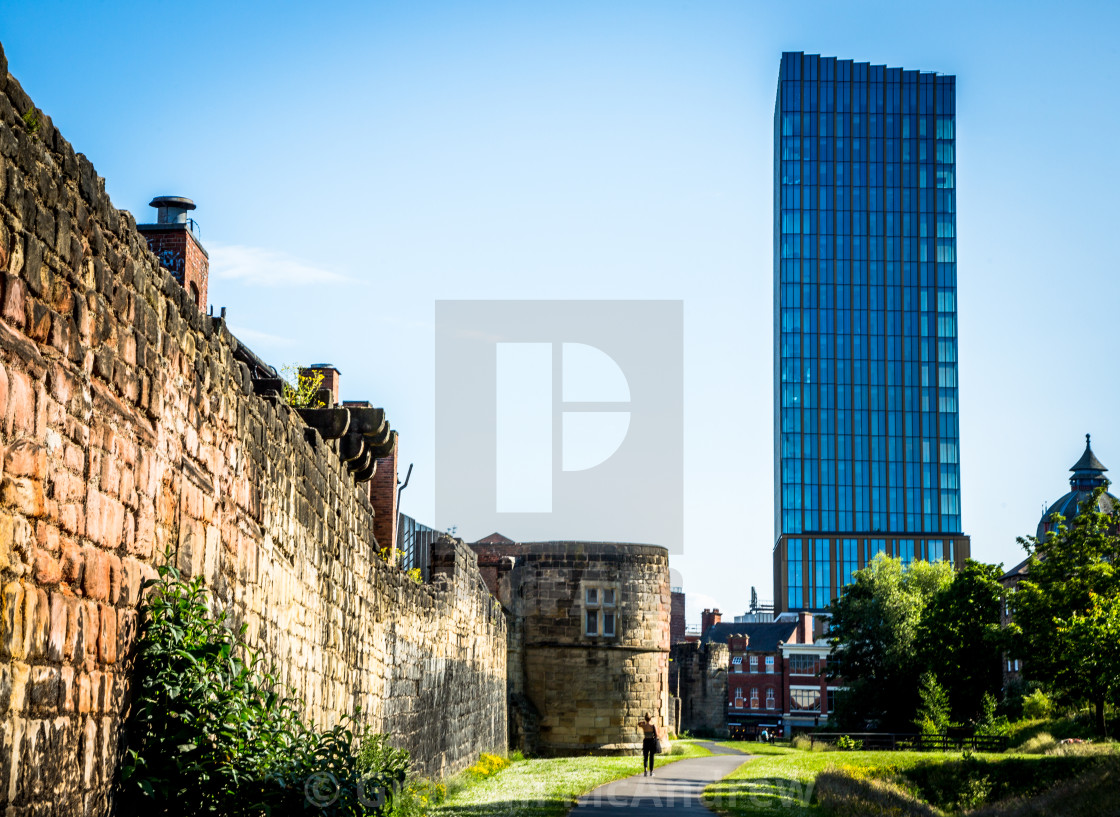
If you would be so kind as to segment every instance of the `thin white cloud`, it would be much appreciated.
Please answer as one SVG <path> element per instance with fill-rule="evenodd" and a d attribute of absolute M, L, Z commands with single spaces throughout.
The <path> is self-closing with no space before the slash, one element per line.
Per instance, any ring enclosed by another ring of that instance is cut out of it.
<path fill-rule="evenodd" d="M 293 339 L 239 326 L 230 325 L 229 330 L 237 338 L 247 344 L 254 345 L 280 347 L 292 347 L 297 344 Z"/>
<path fill-rule="evenodd" d="M 219 279 L 238 280 L 254 286 L 271 287 L 284 287 L 349 282 L 353 281 L 341 274 L 312 265 L 282 252 L 256 247 L 240 245 L 219 245 L 209 246 L 211 276 Z"/>

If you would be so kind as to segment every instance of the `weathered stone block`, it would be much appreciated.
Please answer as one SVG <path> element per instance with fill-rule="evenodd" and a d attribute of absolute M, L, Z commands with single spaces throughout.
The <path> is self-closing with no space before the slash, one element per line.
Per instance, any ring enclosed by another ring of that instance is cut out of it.
<path fill-rule="evenodd" d="M 46 477 L 47 458 L 46 447 L 28 439 L 21 439 L 12 444 L 8 449 L 6 454 L 4 469 L 6 473 L 15 476 L 31 477 L 40 481 Z"/>
<path fill-rule="evenodd" d="M 110 562 L 108 554 L 94 548 L 82 548 L 83 569 L 82 573 L 83 579 L 82 589 L 86 597 L 96 601 L 108 601 L 110 590 Z"/>
<path fill-rule="evenodd" d="M 14 581 L 4 586 L 3 593 L 3 614 L 0 620 L 0 657 L 9 657 L 15 659 L 23 658 L 26 654 L 24 643 L 24 590 L 22 582 Z"/>
<path fill-rule="evenodd" d="M 76 660 L 79 664 L 95 661 L 97 656 L 100 619 L 99 611 L 96 602 L 84 601 L 79 603 L 78 612 L 79 627 L 75 650 L 76 654 Z"/>
<path fill-rule="evenodd" d="M 123 504 L 91 486 L 88 490 L 86 500 L 85 524 L 87 537 L 103 547 L 110 549 L 118 547 L 122 543 L 125 510 Z"/>
<path fill-rule="evenodd" d="M 117 659 L 117 615 L 115 609 L 106 605 L 100 605 L 99 656 L 102 663 L 107 664 L 114 664 Z"/>
<path fill-rule="evenodd" d="M 59 583 L 62 579 L 62 570 L 59 557 L 48 551 L 36 548 L 34 554 L 34 579 L 38 585 L 53 585 Z"/>
<path fill-rule="evenodd" d="M 8 368 L 8 417 L 9 427 L 13 435 L 23 434 L 30 435 L 34 434 L 36 417 L 35 406 L 35 395 L 31 380 L 27 373 L 19 370 Z"/>
<path fill-rule="evenodd" d="M 39 517 L 44 515 L 46 508 L 42 482 L 24 477 L 5 476 L 0 484 L 0 502 L 20 512 L 29 517 Z"/>
<path fill-rule="evenodd" d="M 46 709 L 53 710 L 57 707 L 60 695 L 60 677 L 58 668 L 46 666 L 37 666 L 32 668 L 30 682 L 30 705 L 38 710 Z"/>

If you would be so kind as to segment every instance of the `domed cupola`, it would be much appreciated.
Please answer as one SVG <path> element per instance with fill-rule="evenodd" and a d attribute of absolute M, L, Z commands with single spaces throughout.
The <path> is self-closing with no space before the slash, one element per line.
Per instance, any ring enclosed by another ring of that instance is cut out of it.
<path fill-rule="evenodd" d="M 1094 454 L 1090 445 L 1090 435 L 1086 433 L 1086 448 L 1079 460 L 1070 469 L 1072 475 L 1070 479 L 1071 490 L 1046 509 L 1039 523 L 1036 534 L 1037 538 L 1042 539 L 1056 526 L 1048 520 L 1052 514 L 1060 513 L 1068 523 L 1079 511 L 1081 506 L 1095 489 L 1109 484 L 1109 480 L 1103 474 L 1108 470 Z M 1111 512 L 1120 506 L 1120 500 L 1106 491 L 1098 498 L 1097 509 L 1102 512 Z"/>

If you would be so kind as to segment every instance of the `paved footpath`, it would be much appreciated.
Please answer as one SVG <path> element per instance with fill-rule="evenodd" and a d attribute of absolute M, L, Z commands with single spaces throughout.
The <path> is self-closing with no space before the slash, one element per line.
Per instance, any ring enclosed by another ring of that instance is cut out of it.
<path fill-rule="evenodd" d="M 701 742 L 698 744 L 713 752 L 713 756 L 676 761 L 658 768 L 652 778 L 639 774 L 601 786 L 582 796 L 575 807 L 570 813 L 570 817 L 643 817 L 654 814 L 659 817 L 669 810 L 679 814 L 700 817 L 712 817 L 712 812 L 704 806 L 701 797 L 704 788 L 729 774 L 749 759 L 748 755 L 720 744 Z"/>

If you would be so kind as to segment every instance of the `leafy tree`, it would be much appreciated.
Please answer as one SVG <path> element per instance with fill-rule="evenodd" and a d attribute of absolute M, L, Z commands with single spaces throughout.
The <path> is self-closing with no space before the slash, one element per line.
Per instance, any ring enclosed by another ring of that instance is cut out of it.
<path fill-rule="evenodd" d="M 981 712 L 975 723 L 975 734 L 981 736 L 1006 735 L 1010 727 L 1009 721 L 1006 715 L 997 714 L 998 702 L 993 694 L 985 692 L 981 700 Z"/>
<path fill-rule="evenodd" d="M 927 671 L 922 673 L 919 679 L 919 697 L 920 703 L 915 716 L 915 725 L 919 732 L 926 734 L 943 734 L 950 723 L 950 709 L 949 696 L 936 677 L 932 672 Z"/>
<path fill-rule="evenodd" d="M 866 567 L 856 572 L 853 581 L 833 603 L 830 634 L 834 650 L 829 676 L 843 679 L 847 690 L 838 697 L 837 721 L 845 729 L 861 729 L 870 721 L 884 728 L 900 730 L 908 728 L 918 704 L 918 681 L 922 671 L 916 648 L 923 611 L 934 595 L 952 580 L 953 569 L 948 563 L 916 561 L 904 568 L 900 560 L 880 554 Z"/>
<path fill-rule="evenodd" d="M 1023 657 L 1026 677 L 1040 681 L 1053 690 L 1060 703 L 1093 705 L 1097 728 L 1102 735 L 1105 731 L 1105 706 L 1117 696 L 1120 664 L 1115 657 L 1120 629 L 1116 619 L 1120 605 L 1120 536 L 1117 532 L 1120 516 L 1099 511 L 1097 502 L 1104 488 L 1097 488 L 1083 504 L 1079 513 L 1068 524 L 1059 514 L 1051 518 L 1058 526 L 1042 540 L 1029 536 L 1018 540 L 1028 550 L 1027 574 L 1010 598 L 1015 623 L 1012 628 L 1014 654 Z"/>
<path fill-rule="evenodd" d="M 950 581 L 933 595 L 923 613 L 919 628 L 918 644 L 919 660 L 942 681 L 951 704 L 952 719 L 956 722 L 974 721 L 982 714 L 984 696 L 999 694 L 1002 684 L 1001 656 L 1005 640 L 1000 620 L 1002 587 L 998 581 L 1002 566 L 985 564 L 969 559 Z"/>
<path fill-rule="evenodd" d="M 1065 648 L 1070 671 L 1079 681 L 1079 692 L 1095 704 L 1097 727 L 1103 734 L 1105 730 L 1104 702 L 1115 702 L 1120 692 L 1120 598 L 1115 595 L 1103 597 L 1091 593 L 1089 610 L 1084 613 L 1074 613 L 1067 622 L 1058 626 L 1059 639 Z"/>

